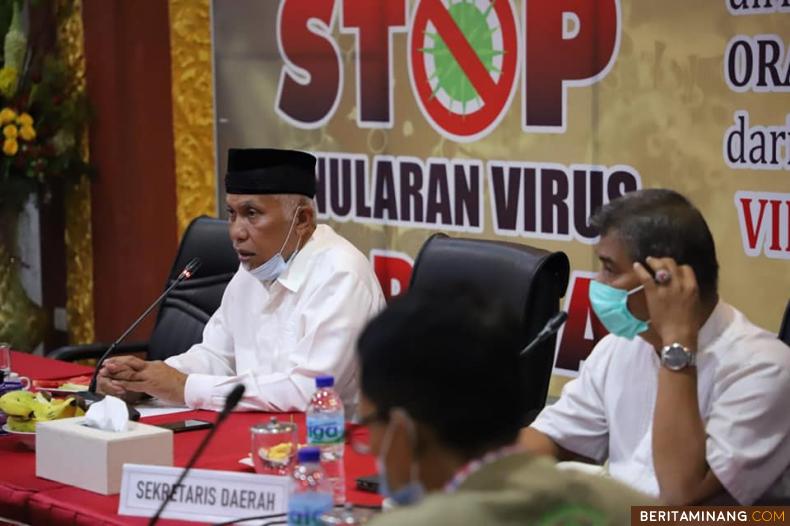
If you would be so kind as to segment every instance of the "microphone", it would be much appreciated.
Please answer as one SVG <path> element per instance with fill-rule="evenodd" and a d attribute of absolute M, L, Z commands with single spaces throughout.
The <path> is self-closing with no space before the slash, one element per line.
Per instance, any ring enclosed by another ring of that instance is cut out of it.
<path fill-rule="evenodd" d="M 217 418 L 214 425 L 200 443 L 198 447 L 191 457 L 175 484 L 171 486 L 167 496 L 162 502 L 154 515 L 149 521 L 148 526 L 154 526 L 167 505 L 172 499 L 176 491 L 203 451 L 216 432 L 220 425 L 240 401 L 245 391 L 245 385 L 240 383 L 235 386 L 231 392 L 227 395 L 224 406 Z"/>
<path fill-rule="evenodd" d="M 522 357 L 530 354 L 535 348 L 557 332 L 567 319 L 569 315 L 564 311 L 560 311 L 549 319 L 545 325 L 538 334 L 525 348 L 520 351 L 519 356 Z"/>
<path fill-rule="evenodd" d="M 115 349 L 147 316 L 179 283 L 192 277 L 201 264 L 200 258 L 196 257 L 191 259 L 174 281 L 126 330 L 118 339 L 114 341 L 97 362 L 90 383 L 88 393 L 84 393 L 83 396 L 86 400 L 94 402 L 100 400 L 102 396 L 96 394 L 97 377 L 103 363 L 111 354 Z"/>
<path fill-rule="evenodd" d="M 245 391 L 245 386 L 242 384 L 237 384 L 231 392 L 227 395 L 224 407 L 220 413 L 218 419 L 218 423 L 226 418 L 231 411 L 237 406 L 241 399 Z"/>

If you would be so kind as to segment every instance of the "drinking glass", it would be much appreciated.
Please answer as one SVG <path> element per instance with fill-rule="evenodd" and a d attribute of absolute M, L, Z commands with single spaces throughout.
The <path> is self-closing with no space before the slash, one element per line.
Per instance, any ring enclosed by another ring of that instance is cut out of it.
<path fill-rule="evenodd" d="M 11 347 L 9 343 L 0 342 L 0 373 L 3 377 L 7 377 L 11 371 Z"/>
<path fill-rule="evenodd" d="M 279 422 L 276 417 L 272 417 L 268 423 L 251 426 L 251 449 L 256 472 L 261 474 L 278 475 L 290 475 L 294 466 L 298 444 L 297 425 L 292 422 Z"/>

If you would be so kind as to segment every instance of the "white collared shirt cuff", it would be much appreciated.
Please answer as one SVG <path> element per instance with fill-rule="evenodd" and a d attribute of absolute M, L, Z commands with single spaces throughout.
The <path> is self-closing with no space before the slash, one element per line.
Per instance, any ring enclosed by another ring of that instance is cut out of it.
<path fill-rule="evenodd" d="M 188 375 L 185 387 L 184 397 L 186 405 L 192 409 L 213 409 L 212 399 L 214 389 L 217 383 L 217 377 L 212 375 L 193 373 Z"/>

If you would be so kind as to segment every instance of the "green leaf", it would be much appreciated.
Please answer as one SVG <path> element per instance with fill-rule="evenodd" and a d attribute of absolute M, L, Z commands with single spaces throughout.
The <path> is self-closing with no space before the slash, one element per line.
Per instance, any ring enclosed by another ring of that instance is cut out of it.
<path fill-rule="evenodd" d="M 0 57 L 4 56 L 4 38 L 9 29 L 13 13 L 13 0 L 0 0 L 0 34 L 3 38 L 0 38 Z"/>

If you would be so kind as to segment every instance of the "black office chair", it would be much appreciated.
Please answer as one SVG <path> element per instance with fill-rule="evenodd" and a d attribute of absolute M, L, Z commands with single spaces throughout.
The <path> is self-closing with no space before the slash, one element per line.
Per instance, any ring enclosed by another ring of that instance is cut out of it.
<path fill-rule="evenodd" d="M 782 321 L 779 329 L 778 336 L 779 339 L 789 346 L 790 346 L 790 300 L 788 300 Z"/>
<path fill-rule="evenodd" d="M 219 306 L 226 286 L 238 268 L 239 262 L 229 237 L 227 221 L 201 216 L 191 222 L 183 236 L 165 288 L 171 284 L 190 260 L 198 256 L 202 263 L 194 277 L 179 284 L 165 299 L 159 309 L 154 328 L 148 342 L 120 344 L 112 354 L 126 354 L 134 352 L 145 352 L 148 360 L 160 360 L 185 352 L 194 344 L 201 341 L 203 329 L 210 317 Z M 98 358 L 109 346 L 105 342 L 95 344 L 66 346 L 53 351 L 47 356 L 56 359 L 71 361 L 89 358 Z"/>
<path fill-rule="evenodd" d="M 421 248 L 414 266 L 410 289 L 427 290 L 444 286 L 451 287 L 460 283 L 468 284 L 497 298 L 521 315 L 523 324 L 522 347 L 532 340 L 551 317 L 559 311 L 560 299 L 564 296 L 569 279 L 570 263 L 564 252 L 550 252 L 525 245 L 505 242 L 454 238 L 435 233 Z M 529 411 L 525 416 L 525 425 L 531 422 L 545 405 L 554 361 L 556 337 L 551 337 L 532 352 L 522 358 L 521 373 L 525 385 Z"/>

